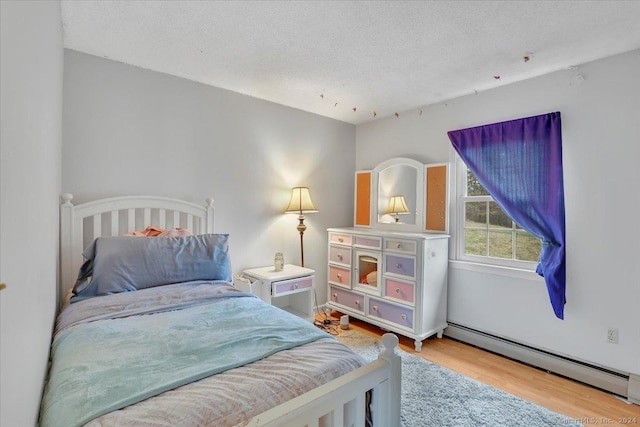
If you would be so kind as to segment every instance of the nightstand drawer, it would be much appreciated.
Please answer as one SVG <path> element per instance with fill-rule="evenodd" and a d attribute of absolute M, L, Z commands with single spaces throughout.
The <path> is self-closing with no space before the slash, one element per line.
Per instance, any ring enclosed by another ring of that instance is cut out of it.
<path fill-rule="evenodd" d="M 329 281 L 330 283 L 347 287 L 351 288 L 351 270 L 347 268 L 347 269 L 339 267 L 333 266 L 329 266 Z"/>
<path fill-rule="evenodd" d="M 342 246 L 335 246 L 331 245 L 329 251 L 329 262 L 341 264 L 350 267 L 351 265 L 351 248 Z"/>
<path fill-rule="evenodd" d="M 390 254 L 385 254 L 384 259 L 384 273 L 404 277 L 415 281 L 416 273 L 416 261 L 415 257 Z"/>
<path fill-rule="evenodd" d="M 414 318 L 414 310 L 408 307 L 396 305 L 380 300 L 371 297 L 368 302 L 368 310 L 367 315 L 381 319 L 399 326 L 413 330 Z"/>
<path fill-rule="evenodd" d="M 305 291 L 306 290 L 313 287 L 313 276 L 309 276 L 311 277 L 306 277 L 276 282 L 272 282 L 272 296 L 279 296 L 292 294 Z"/>
<path fill-rule="evenodd" d="M 329 233 L 329 243 L 333 243 L 337 244 L 348 245 L 350 246 L 352 243 L 352 235 L 336 233 Z"/>
<path fill-rule="evenodd" d="M 402 253 L 411 254 L 416 254 L 417 246 L 416 241 L 397 239 L 385 239 L 384 244 L 384 248 L 386 251 Z"/>
<path fill-rule="evenodd" d="M 336 304 L 341 305 L 352 310 L 357 311 L 364 313 L 364 297 L 363 295 L 352 292 L 332 286 L 330 286 L 330 301 Z"/>

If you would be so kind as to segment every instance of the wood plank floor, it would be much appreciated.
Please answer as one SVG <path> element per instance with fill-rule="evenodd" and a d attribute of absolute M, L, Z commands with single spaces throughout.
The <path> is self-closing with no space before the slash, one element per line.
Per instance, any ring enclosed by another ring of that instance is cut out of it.
<path fill-rule="evenodd" d="M 445 337 L 441 339 L 433 337 L 424 341 L 420 356 L 425 359 L 534 403 L 577 420 L 586 426 L 595 425 L 613 425 L 640 426 L 640 406 L 628 403 L 610 393 L 524 364 Z M 350 327 L 371 336 L 380 337 L 386 331 L 355 319 L 350 319 Z M 400 348 L 415 355 L 413 339 L 400 336 Z M 341 313 L 334 312 L 333 320 L 337 320 Z"/>

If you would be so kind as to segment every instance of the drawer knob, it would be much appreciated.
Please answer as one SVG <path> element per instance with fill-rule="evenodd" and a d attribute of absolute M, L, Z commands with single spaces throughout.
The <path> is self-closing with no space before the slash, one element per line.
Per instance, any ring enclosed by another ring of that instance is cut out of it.
<path fill-rule="evenodd" d="M 341 244 L 344 240 L 343 238 L 339 237 L 338 240 Z"/>
<path fill-rule="evenodd" d="M 403 321 L 407 319 L 407 318 L 406 314 L 402 314 L 401 317 L 401 318 Z"/>
<path fill-rule="evenodd" d="M 299 286 L 298 283 L 295 283 L 293 286 L 294 289 L 298 289 Z"/>
<path fill-rule="evenodd" d="M 336 273 L 336 277 L 340 280 L 342 279 L 342 275 L 338 273 L 337 275 Z"/>
<path fill-rule="evenodd" d="M 340 253 L 338 253 L 337 256 L 338 259 L 342 260 L 343 258 L 342 254 Z"/>
<path fill-rule="evenodd" d="M 397 249 L 401 249 L 402 246 L 401 243 L 397 243 L 396 247 Z"/>
<path fill-rule="evenodd" d="M 400 292 L 400 288 L 396 288 L 395 291 L 397 294 L 400 294 L 401 290 Z"/>
<path fill-rule="evenodd" d="M 338 295 L 336 294 L 338 293 L 333 293 L 333 295 L 332 295 L 335 300 L 337 300 Z"/>
<path fill-rule="evenodd" d="M 354 303 L 357 307 L 358 306 L 360 305 L 360 302 L 357 300 L 355 300 Z"/>
<path fill-rule="evenodd" d="M 374 311 L 378 311 L 378 306 L 373 306 L 372 309 Z"/>
<path fill-rule="evenodd" d="M 396 265 L 396 269 L 401 269 L 402 265 L 399 263 L 397 264 Z"/>

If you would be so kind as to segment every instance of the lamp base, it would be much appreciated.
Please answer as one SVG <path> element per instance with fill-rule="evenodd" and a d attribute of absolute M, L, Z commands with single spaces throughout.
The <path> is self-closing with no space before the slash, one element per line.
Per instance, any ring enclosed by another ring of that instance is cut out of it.
<path fill-rule="evenodd" d="M 304 256 L 303 237 L 304 232 L 307 228 L 307 227 L 304 223 L 304 219 L 305 219 L 304 215 L 300 214 L 298 218 L 299 222 L 297 229 L 299 231 L 300 237 L 301 262 L 301 267 L 304 267 Z"/>

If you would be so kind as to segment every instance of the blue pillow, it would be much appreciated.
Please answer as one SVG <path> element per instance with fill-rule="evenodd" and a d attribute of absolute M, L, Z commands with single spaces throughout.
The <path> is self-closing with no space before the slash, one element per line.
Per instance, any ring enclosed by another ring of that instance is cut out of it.
<path fill-rule="evenodd" d="M 142 289 L 169 284 L 197 280 L 218 280 L 231 281 L 231 268 L 228 252 L 228 234 L 204 234 L 184 237 L 133 237 L 125 236 L 97 238 L 83 253 L 85 260 L 74 288 L 71 303 L 92 297 Z"/>

